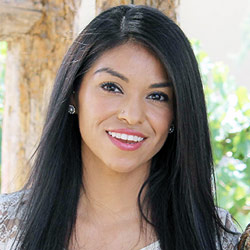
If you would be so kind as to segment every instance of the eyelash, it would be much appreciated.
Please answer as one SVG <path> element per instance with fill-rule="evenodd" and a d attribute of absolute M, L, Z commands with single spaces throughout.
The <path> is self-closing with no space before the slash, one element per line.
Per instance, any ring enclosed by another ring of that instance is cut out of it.
<path fill-rule="evenodd" d="M 153 92 L 146 98 L 158 102 L 168 102 L 169 100 L 169 98 L 167 94 L 160 92 Z M 102 84 L 101 83 L 101 87 L 104 91 L 118 93 L 123 93 L 121 89 L 114 83 L 110 82 L 106 82 Z"/>
<path fill-rule="evenodd" d="M 147 98 L 149 99 L 152 99 L 154 101 L 164 102 L 168 102 L 169 98 L 168 95 L 164 94 L 166 93 L 159 92 L 155 92 L 151 94 L 148 96 L 152 96 L 157 97 L 155 96 L 159 97 L 155 99 L 151 98 Z"/>
<path fill-rule="evenodd" d="M 121 89 L 115 84 L 111 82 L 106 82 L 102 84 L 101 83 L 101 88 L 105 91 L 109 92 L 122 93 L 123 93 Z M 114 91 L 114 88 L 118 89 L 118 91 Z M 113 88 L 113 91 L 110 89 Z"/>

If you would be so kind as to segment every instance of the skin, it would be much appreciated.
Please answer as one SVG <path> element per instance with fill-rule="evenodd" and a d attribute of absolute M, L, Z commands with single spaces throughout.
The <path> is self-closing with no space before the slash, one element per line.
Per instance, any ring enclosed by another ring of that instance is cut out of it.
<path fill-rule="evenodd" d="M 149 225 L 140 230 L 140 218 L 137 205 L 137 197 L 141 186 L 147 177 L 152 157 L 161 149 L 168 135 L 169 128 L 173 121 L 173 89 L 169 87 L 167 74 L 162 64 L 151 52 L 140 45 L 132 43 L 127 43 L 105 52 L 93 65 L 84 77 L 74 104 L 78 104 L 77 111 L 82 142 L 83 176 L 84 190 L 80 198 L 76 223 L 76 230 L 71 242 L 71 249 L 85 249 L 89 250 L 100 249 L 140 249 L 157 240 Z M 134 151 L 124 151 L 113 144 L 105 131 L 121 128 L 127 128 L 138 131 L 147 137 L 140 148 Z M 151 86 L 156 83 L 165 83 L 162 87 Z M 112 69 L 107 72 L 107 68 Z"/>

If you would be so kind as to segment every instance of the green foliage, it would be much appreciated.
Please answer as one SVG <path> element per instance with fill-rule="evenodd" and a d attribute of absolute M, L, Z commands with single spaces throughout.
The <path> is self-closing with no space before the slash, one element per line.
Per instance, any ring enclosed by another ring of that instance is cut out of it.
<path fill-rule="evenodd" d="M 228 67 L 221 63 L 212 63 L 209 59 L 208 55 L 201 49 L 199 41 L 193 39 L 192 43 L 195 54 L 198 61 L 202 77 L 207 104 L 207 109 L 214 157 L 214 161 L 216 168 L 216 178 L 218 205 L 228 210 L 237 220 L 243 228 L 250 222 L 250 97 L 246 88 L 237 86 L 234 79 L 230 76 Z"/>

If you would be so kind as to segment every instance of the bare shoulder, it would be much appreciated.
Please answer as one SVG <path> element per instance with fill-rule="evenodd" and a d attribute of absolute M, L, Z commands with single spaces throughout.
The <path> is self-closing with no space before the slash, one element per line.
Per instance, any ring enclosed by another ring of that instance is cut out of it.
<path fill-rule="evenodd" d="M 229 230 L 233 232 L 235 232 L 235 234 L 229 233 L 224 230 L 221 230 L 220 234 L 220 238 L 222 246 L 223 249 L 228 250 L 232 250 L 237 249 L 237 247 L 239 240 L 240 235 L 230 213 L 227 211 L 221 208 L 218 208 L 218 214 L 223 225 Z"/>

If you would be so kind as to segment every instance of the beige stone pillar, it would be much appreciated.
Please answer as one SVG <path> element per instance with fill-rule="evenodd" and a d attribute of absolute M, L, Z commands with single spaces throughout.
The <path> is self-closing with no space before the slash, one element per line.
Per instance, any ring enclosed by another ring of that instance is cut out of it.
<path fill-rule="evenodd" d="M 71 43 L 73 37 L 72 30 L 73 32 L 74 15 L 76 8 L 74 0 L 45 0 L 40 2 L 28 0 L 0 0 L 0 20 L 1 24 L 0 33 L 0 39 L 8 41 L 8 47 L 6 67 L 5 92 L 2 144 L 2 169 L 1 192 L 12 192 L 21 188 L 25 182 L 30 169 L 29 160 L 39 140 L 50 93 L 51 88 L 58 68 L 63 56 Z"/>
<path fill-rule="evenodd" d="M 178 22 L 178 7 L 180 3 L 180 0 L 134 0 L 134 4 L 139 5 L 145 5 L 153 7 L 159 9 L 172 19 Z M 98 14 L 102 11 L 114 6 L 116 6 L 122 4 L 131 4 L 131 0 L 119 0 L 113 1 L 115 0 L 96 0 L 96 14 Z"/>

